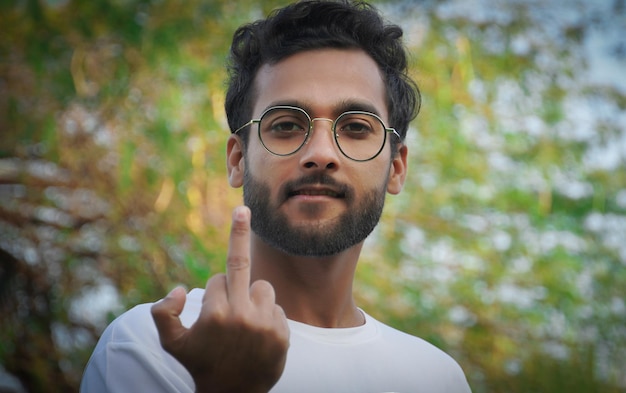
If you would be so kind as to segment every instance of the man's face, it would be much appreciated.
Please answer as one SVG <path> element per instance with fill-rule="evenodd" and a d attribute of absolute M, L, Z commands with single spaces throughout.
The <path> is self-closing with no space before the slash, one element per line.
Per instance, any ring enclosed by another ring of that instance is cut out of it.
<path fill-rule="evenodd" d="M 236 164 L 240 170 L 233 173 L 233 160 L 229 159 L 229 169 L 232 185 L 244 185 L 244 201 L 252 210 L 252 230 L 268 244 L 289 254 L 307 256 L 326 256 L 339 253 L 363 241 L 375 227 L 381 215 L 386 191 L 398 193 L 403 183 L 406 164 L 406 147 L 392 160 L 388 139 L 382 152 L 371 161 L 357 162 L 350 160 L 341 153 L 334 141 L 330 121 L 315 121 L 307 143 L 295 154 L 288 156 L 275 156 L 264 149 L 258 137 L 256 124 L 251 127 L 245 159 L 240 159 Z M 258 97 L 253 108 L 253 117 L 258 118 L 267 108 L 278 105 L 296 106 L 306 110 L 310 117 L 334 119 L 346 110 L 362 110 L 375 113 L 389 126 L 384 83 L 376 63 L 363 51 L 324 49 L 299 53 L 272 65 L 265 65 L 259 71 L 255 80 Z"/>

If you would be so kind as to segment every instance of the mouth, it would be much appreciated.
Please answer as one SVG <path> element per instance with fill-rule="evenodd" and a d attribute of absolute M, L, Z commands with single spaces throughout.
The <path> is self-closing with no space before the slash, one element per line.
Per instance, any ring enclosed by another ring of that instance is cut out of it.
<path fill-rule="evenodd" d="M 293 190 L 287 193 L 288 198 L 299 196 L 323 196 L 333 198 L 345 198 L 345 192 L 340 190 L 335 189 L 326 187 L 315 187 L 312 186 L 308 187 L 304 187 Z"/>
<path fill-rule="evenodd" d="M 287 183 L 283 185 L 282 194 L 285 202 L 292 198 L 307 198 L 313 201 L 317 198 L 325 198 L 351 200 L 352 196 L 352 189 L 347 184 L 339 182 L 332 177 L 326 174 L 313 174 Z"/>

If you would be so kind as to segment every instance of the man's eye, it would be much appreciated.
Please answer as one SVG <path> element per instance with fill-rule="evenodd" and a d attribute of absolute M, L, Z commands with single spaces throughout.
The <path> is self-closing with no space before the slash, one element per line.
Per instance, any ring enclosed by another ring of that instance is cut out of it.
<path fill-rule="evenodd" d="M 290 132 L 300 132 L 305 131 L 303 127 L 297 123 L 293 122 L 279 122 L 281 123 L 276 123 L 272 125 L 271 130 L 273 132 L 285 133 Z"/>
<path fill-rule="evenodd" d="M 356 122 L 351 122 L 353 123 L 349 123 L 342 126 L 341 131 L 348 133 L 368 133 L 372 131 L 372 129 L 368 124 Z"/>
<path fill-rule="evenodd" d="M 356 139 L 362 140 L 371 138 L 374 134 L 374 129 L 369 123 L 361 121 L 350 121 L 342 124 L 338 131 L 338 136 L 343 138 Z"/>

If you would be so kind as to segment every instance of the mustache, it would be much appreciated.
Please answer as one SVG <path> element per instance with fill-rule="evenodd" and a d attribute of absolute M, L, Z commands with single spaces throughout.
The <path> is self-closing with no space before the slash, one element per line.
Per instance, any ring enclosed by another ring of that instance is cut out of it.
<path fill-rule="evenodd" d="M 339 182 L 329 175 L 324 173 L 315 173 L 287 182 L 281 187 L 280 194 L 285 202 L 295 190 L 303 187 L 315 185 L 323 185 L 331 187 L 336 190 L 347 199 L 350 199 L 354 193 L 353 188 L 347 184 Z"/>

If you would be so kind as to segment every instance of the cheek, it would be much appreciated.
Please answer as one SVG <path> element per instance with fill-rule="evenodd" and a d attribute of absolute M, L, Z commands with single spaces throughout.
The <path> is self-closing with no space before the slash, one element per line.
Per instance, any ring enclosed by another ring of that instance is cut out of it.
<path fill-rule="evenodd" d="M 290 165 L 294 165 L 283 158 L 279 162 L 268 154 L 262 154 L 254 153 L 246 156 L 245 164 L 246 168 L 246 174 L 255 181 L 269 187 L 270 197 L 272 200 L 276 197 L 281 185 L 287 180 L 287 171 Z"/>
<path fill-rule="evenodd" d="M 287 165 L 277 162 L 268 154 L 250 154 L 246 160 L 246 167 L 250 174 L 252 174 L 255 178 L 264 182 L 274 182 L 276 178 L 280 178 Z"/>
<path fill-rule="evenodd" d="M 379 162 L 370 162 L 366 164 L 373 164 L 368 166 L 368 167 L 359 172 L 359 178 L 357 184 L 361 184 L 363 188 L 372 189 L 386 189 L 390 173 L 390 167 L 388 163 L 383 161 Z"/>

